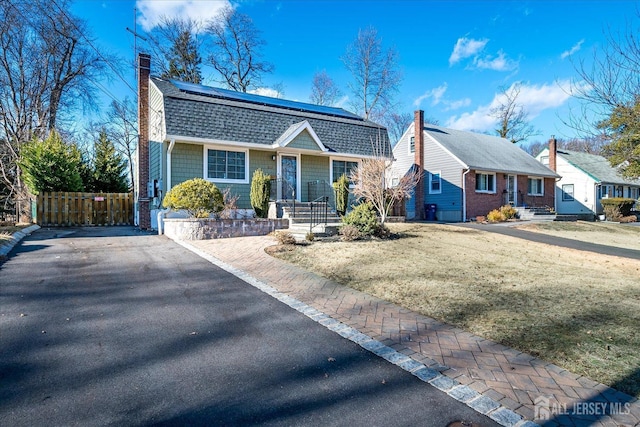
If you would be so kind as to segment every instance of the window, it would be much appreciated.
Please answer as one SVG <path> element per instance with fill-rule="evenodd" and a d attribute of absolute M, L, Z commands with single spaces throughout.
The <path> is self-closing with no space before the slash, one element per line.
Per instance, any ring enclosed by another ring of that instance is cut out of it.
<path fill-rule="evenodd" d="M 476 173 L 476 192 L 495 193 L 495 174 L 480 173 Z"/>
<path fill-rule="evenodd" d="M 615 188 L 616 192 L 616 197 L 623 197 L 623 186 L 618 186 Z"/>
<path fill-rule="evenodd" d="M 359 166 L 357 161 L 353 161 L 332 160 L 332 182 L 336 182 L 342 174 L 346 174 L 349 179 L 352 170 Z"/>
<path fill-rule="evenodd" d="M 633 199 L 638 199 L 640 194 L 639 188 L 635 187 L 630 187 L 629 189 L 629 193 L 630 193 L 629 197 Z"/>
<path fill-rule="evenodd" d="M 600 193 L 601 191 L 600 197 L 602 198 L 606 198 L 613 197 L 613 186 L 611 185 L 602 185 L 600 188 Z"/>
<path fill-rule="evenodd" d="M 409 145 L 409 149 L 410 153 L 414 153 L 415 151 L 415 137 L 411 135 Z"/>
<path fill-rule="evenodd" d="M 528 178 L 528 195 L 541 196 L 544 194 L 544 179 L 540 178 Z"/>
<path fill-rule="evenodd" d="M 440 194 L 441 192 L 441 173 L 442 172 L 439 171 L 432 173 L 429 174 L 429 193 L 432 194 Z"/>
<path fill-rule="evenodd" d="M 572 184 L 565 184 L 563 185 L 562 186 L 562 201 L 573 201 L 574 199 L 574 185 Z"/>
<path fill-rule="evenodd" d="M 208 149 L 206 163 L 207 169 L 207 173 L 206 177 L 210 179 L 223 182 L 226 181 L 247 181 L 247 153 L 243 151 L 231 151 Z"/>

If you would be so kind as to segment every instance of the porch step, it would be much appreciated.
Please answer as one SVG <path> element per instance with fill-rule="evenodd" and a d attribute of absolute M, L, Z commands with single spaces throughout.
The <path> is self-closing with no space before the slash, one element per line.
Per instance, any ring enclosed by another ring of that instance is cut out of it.
<path fill-rule="evenodd" d="M 555 212 L 553 212 L 551 208 L 547 207 L 532 207 L 528 208 L 520 207 L 515 208 L 518 213 L 518 217 L 522 220 L 552 221 L 555 220 L 556 216 Z"/>
<path fill-rule="evenodd" d="M 322 237 L 329 236 L 337 234 L 339 227 L 343 224 L 339 223 L 335 223 L 319 224 L 314 226 L 312 230 L 310 230 L 309 224 L 299 223 L 290 223 L 289 227 L 287 231 L 292 234 L 297 241 L 302 241 L 306 240 L 307 234 L 311 231 L 315 237 Z"/>
<path fill-rule="evenodd" d="M 578 215 L 574 215 L 562 214 L 560 215 L 556 215 L 554 221 L 577 222 L 579 218 L 578 219 Z"/>
<path fill-rule="evenodd" d="M 295 202 L 295 212 L 293 203 L 282 205 L 283 218 L 287 218 L 290 220 L 290 224 L 310 224 L 312 215 L 311 203 L 307 202 Z M 326 208 L 327 214 L 327 223 L 341 223 L 341 218 L 328 204 Z M 314 210 L 319 208 L 323 215 L 325 207 L 322 204 L 314 203 Z"/>

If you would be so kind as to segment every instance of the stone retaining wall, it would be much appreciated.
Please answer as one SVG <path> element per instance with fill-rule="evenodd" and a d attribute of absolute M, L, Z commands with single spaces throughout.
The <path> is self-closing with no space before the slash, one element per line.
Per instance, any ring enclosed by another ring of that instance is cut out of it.
<path fill-rule="evenodd" d="M 164 221 L 164 234 L 173 239 L 186 240 L 201 240 L 236 237 L 266 235 L 278 229 L 286 229 L 289 225 L 288 219 L 246 219 L 242 220 L 236 219 L 178 219 L 166 218 Z"/>

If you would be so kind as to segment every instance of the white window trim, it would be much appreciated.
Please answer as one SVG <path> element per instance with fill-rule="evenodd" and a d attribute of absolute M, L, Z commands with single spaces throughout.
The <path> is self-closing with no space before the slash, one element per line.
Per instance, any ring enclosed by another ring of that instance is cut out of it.
<path fill-rule="evenodd" d="M 414 135 L 410 135 L 408 136 L 407 145 L 408 154 L 411 155 L 415 154 L 415 133 Z M 412 151 L 411 146 L 411 140 L 414 139 L 414 148 Z"/>
<path fill-rule="evenodd" d="M 333 161 L 335 161 L 355 162 L 358 164 L 358 168 L 360 167 L 362 163 L 362 159 L 351 158 L 345 157 L 333 157 L 333 156 L 329 158 L 329 177 L 328 182 L 333 185 Z M 349 188 L 351 189 L 355 188 L 355 184 L 351 183 L 350 182 Z"/>
<path fill-rule="evenodd" d="M 215 183 L 244 184 L 249 184 L 249 150 L 242 148 L 226 146 L 208 145 L 203 145 L 203 177 L 208 181 Z M 230 151 L 235 152 L 241 152 L 245 153 L 245 175 L 244 179 L 224 179 L 208 178 L 208 150 Z"/>
<path fill-rule="evenodd" d="M 540 193 L 533 193 L 529 192 L 529 182 L 527 182 L 527 195 L 530 196 L 544 196 L 544 187 L 545 185 L 544 178 L 542 177 L 529 176 L 527 180 L 540 180 L 541 182 Z"/>
<path fill-rule="evenodd" d="M 575 185 L 573 184 L 563 184 L 561 187 L 561 193 L 562 191 L 561 200 L 563 202 L 571 202 L 575 201 Z M 566 194 L 569 194 L 565 192 L 564 189 L 565 186 L 571 186 L 573 190 L 571 191 L 573 191 L 570 199 L 566 198 L 565 197 Z"/>
<path fill-rule="evenodd" d="M 442 177 L 441 170 L 437 171 L 435 171 L 439 177 L 439 190 L 437 191 L 433 191 L 432 186 L 434 172 L 429 172 L 429 194 L 441 194 L 442 192 Z"/>
<path fill-rule="evenodd" d="M 497 180 L 496 173 L 480 171 L 476 171 L 476 178 L 477 180 L 477 175 L 491 175 L 494 177 L 493 180 L 493 189 L 489 190 L 478 190 L 476 187 L 475 191 L 476 193 L 489 194 L 496 194 L 497 182 Z M 476 186 L 477 188 L 477 183 Z"/>

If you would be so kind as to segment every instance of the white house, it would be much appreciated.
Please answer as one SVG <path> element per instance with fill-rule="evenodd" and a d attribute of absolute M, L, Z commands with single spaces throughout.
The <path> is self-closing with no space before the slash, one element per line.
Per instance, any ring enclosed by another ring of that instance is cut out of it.
<path fill-rule="evenodd" d="M 544 149 L 536 158 L 541 162 L 557 172 L 562 177 L 556 184 L 556 211 L 561 214 L 577 215 L 586 219 L 592 219 L 603 212 L 601 199 L 611 197 L 621 197 L 638 199 L 640 195 L 640 180 L 632 180 L 622 177 L 615 168 L 611 166 L 608 160 L 601 156 L 588 153 L 557 149 L 556 140 L 552 138 L 549 143 L 549 147 Z"/>

